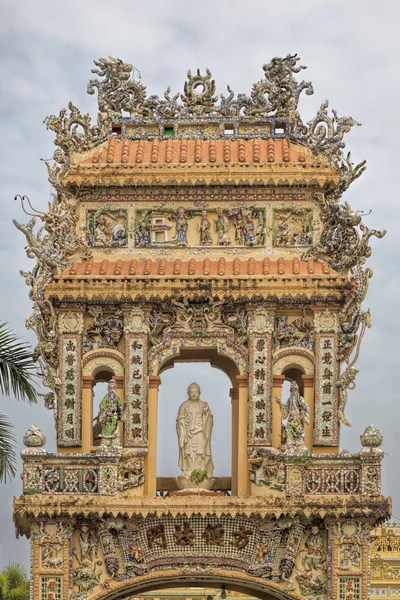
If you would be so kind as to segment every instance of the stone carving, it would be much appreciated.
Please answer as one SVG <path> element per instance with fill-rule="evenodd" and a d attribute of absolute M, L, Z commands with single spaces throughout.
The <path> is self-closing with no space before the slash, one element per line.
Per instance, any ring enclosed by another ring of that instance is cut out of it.
<path fill-rule="evenodd" d="M 219 523 L 214 524 L 208 523 L 203 533 L 203 537 L 206 545 L 210 545 L 223 546 L 224 544 L 224 530 L 221 524 Z"/>
<path fill-rule="evenodd" d="M 314 327 L 312 322 L 308 321 L 303 317 L 300 317 L 289 323 L 287 314 L 275 318 L 274 341 L 274 349 L 292 346 L 299 347 L 303 347 L 313 351 L 314 345 Z"/>
<path fill-rule="evenodd" d="M 175 533 L 174 531 L 175 544 L 179 546 L 193 546 L 195 542 L 195 534 L 192 528 L 186 521 L 183 526 L 179 525 L 180 524 L 175 525 Z"/>
<path fill-rule="evenodd" d="M 88 311 L 95 321 L 86 327 L 83 346 L 85 352 L 100 348 L 116 348 L 123 335 L 124 328 L 123 324 L 122 311 L 118 310 L 112 315 L 104 315 L 104 310 L 100 307 L 91 307 Z"/>
<path fill-rule="evenodd" d="M 119 247 L 127 245 L 127 211 L 122 209 L 112 209 L 107 207 L 103 207 L 97 210 L 89 210 L 87 214 L 87 241 L 89 246 L 94 247 Z"/>
<path fill-rule="evenodd" d="M 303 397 L 299 393 L 298 383 L 292 382 L 290 388 L 290 396 L 284 405 L 278 397 L 276 400 L 280 406 L 282 411 L 282 420 L 287 420 L 286 425 L 283 425 L 283 432 L 282 436 L 283 446 L 286 452 L 290 454 L 301 454 L 307 452 L 304 439 L 304 426 L 309 423 L 308 407 Z"/>
<path fill-rule="evenodd" d="M 143 485 L 145 478 L 144 460 L 143 457 L 129 456 L 124 458 L 118 467 L 118 487 L 120 490 L 124 490 Z"/>
<path fill-rule="evenodd" d="M 355 541 L 353 542 L 347 542 L 340 544 L 339 549 L 339 568 L 343 570 L 350 571 L 359 571 L 361 568 L 361 547 L 359 541 Z"/>
<path fill-rule="evenodd" d="M 208 246 L 212 244 L 212 239 L 210 231 L 211 229 L 211 224 L 207 217 L 207 211 L 202 211 L 201 216 L 201 220 L 199 224 L 198 223 L 198 228 L 200 236 L 200 245 L 204 246 Z"/>
<path fill-rule="evenodd" d="M 73 592 L 72 597 L 73 600 L 80 600 L 95 587 L 100 583 L 101 570 L 97 568 L 101 563 L 97 560 L 98 552 L 98 537 L 95 529 L 90 529 L 88 524 L 84 523 L 81 526 L 79 538 L 79 548 L 74 548 L 73 552 L 74 556 L 78 563 L 78 567 L 73 569 L 73 584 L 77 587 L 77 591 Z"/>
<path fill-rule="evenodd" d="M 231 242 L 228 231 L 229 229 L 229 223 L 228 218 L 220 207 L 217 211 L 217 219 L 215 222 L 215 228 L 218 235 L 218 245 L 223 246 L 227 246 L 231 244 Z"/>
<path fill-rule="evenodd" d="M 136 211 L 135 224 L 135 247 L 209 247 L 229 246 L 234 238 L 234 246 L 242 247 L 263 245 L 265 241 L 265 209 L 241 203 L 240 206 L 228 207 L 225 212 L 222 208 L 207 208 L 195 202 L 195 209 L 189 209 L 181 206 L 176 211 L 163 207 L 157 210 L 140 209 Z M 175 223 L 174 231 L 171 238 L 169 230 L 173 227 L 167 224 L 169 220 Z"/>
<path fill-rule="evenodd" d="M 68 311 L 68 312 L 61 314 L 59 318 L 59 325 L 61 333 L 75 333 L 80 334 L 83 330 L 83 317 L 82 313 Z"/>
<path fill-rule="evenodd" d="M 190 217 L 190 215 L 185 213 L 185 209 L 181 207 L 178 210 L 176 215 L 172 215 L 168 218 L 175 221 L 175 235 L 173 239 L 172 238 L 172 243 L 177 246 L 187 246 L 187 240 L 188 220 Z"/>
<path fill-rule="evenodd" d="M 63 563 L 63 559 L 62 555 L 63 545 L 55 543 L 41 543 L 41 566 L 45 569 L 60 568 Z"/>
<path fill-rule="evenodd" d="M 115 381 L 111 380 L 108 384 L 108 391 L 100 403 L 99 412 L 95 420 L 94 431 L 94 442 L 100 440 L 99 452 L 122 451 L 119 443 L 117 427 L 122 418 L 123 411 L 121 401 L 118 396 L 117 391 L 117 385 Z"/>
<path fill-rule="evenodd" d="M 214 466 L 212 461 L 211 450 L 211 437 L 213 425 L 213 416 L 207 403 L 200 399 L 200 386 L 196 383 L 192 383 L 188 388 L 188 399 L 182 403 L 179 409 L 176 424 L 179 448 L 179 458 L 178 465 L 183 473 L 178 479 L 178 485 L 182 488 L 192 487 L 189 479 L 191 472 L 195 469 L 206 470 L 210 479 L 212 478 Z M 206 480 L 201 486 L 209 487 L 211 480 Z"/>
<path fill-rule="evenodd" d="M 298 205 L 294 205 L 289 208 L 284 210 L 274 210 L 274 246 L 308 246 L 312 244 L 312 235 L 313 231 L 312 212 Z"/>
<path fill-rule="evenodd" d="M 316 600 L 324 600 L 326 597 L 327 579 L 325 575 L 327 555 L 324 545 L 324 541 L 318 525 L 312 525 L 309 533 L 306 538 L 304 547 L 299 554 L 301 561 L 301 569 L 296 569 L 296 578 L 298 582 L 301 593 L 307 598 L 312 598 Z"/>

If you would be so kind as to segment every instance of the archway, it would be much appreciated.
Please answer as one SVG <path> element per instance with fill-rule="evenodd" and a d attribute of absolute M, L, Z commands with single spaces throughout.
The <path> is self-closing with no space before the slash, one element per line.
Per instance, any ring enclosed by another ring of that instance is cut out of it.
<path fill-rule="evenodd" d="M 221 370 L 227 375 L 231 383 L 230 395 L 231 401 L 232 426 L 231 445 L 232 451 L 231 470 L 232 478 L 229 487 L 233 494 L 245 495 L 248 490 L 247 443 L 247 374 L 247 354 L 226 336 L 219 340 L 199 339 L 196 344 L 185 345 L 176 338 L 170 339 L 167 347 L 156 348 L 149 357 L 150 384 L 148 404 L 149 410 L 149 451 L 147 463 L 150 484 L 147 488 L 148 496 L 156 492 L 151 487 L 151 481 L 153 477 L 156 485 L 157 462 L 156 457 L 156 443 L 159 424 L 157 424 L 158 406 L 158 386 L 160 382 L 159 376 L 166 370 L 172 368 L 176 362 L 187 362 L 191 363 L 208 362 L 211 366 Z M 183 396 L 182 401 L 187 398 Z"/>
<path fill-rule="evenodd" d="M 211 449 L 214 466 L 214 478 L 217 478 L 212 489 L 225 490 L 231 490 L 231 478 L 232 414 L 230 390 L 232 384 L 230 379 L 222 369 L 212 368 L 209 361 L 198 360 L 190 362 L 177 360 L 172 367 L 164 368 L 161 374 L 161 384 L 159 392 L 158 417 L 157 462 L 157 490 L 176 489 L 175 478 L 181 473 L 178 464 L 178 457 L 179 451 L 176 430 L 176 419 L 179 408 L 186 399 L 188 386 L 193 382 L 197 382 L 201 389 L 201 399 L 207 402 L 213 415 L 213 425 L 211 443 Z"/>
<path fill-rule="evenodd" d="M 123 356 L 116 350 L 110 349 L 102 350 L 94 350 L 86 353 L 83 359 L 83 382 L 82 405 L 82 451 L 89 452 L 94 449 L 99 443 L 97 436 L 99 432 L 95 419 L 98 414 L 101 401 L 107 392 L 107 384 L 112 379 L 116 380 L 122 397 L 123 379 L 124 372 L 123 363 Z"/>
<path fill-rule="evenodd" d="M 251 576 L 244 573 L 221 569 L 211 569 L 205 566 L 196 573 L 194 568 L 192 573 L 185 574 L 183 570 L 176 570 L 153 572 L 144 576 L 140 576 L 128 581 L 110 584 L 111 589 L 106 589 L 90 597 L 89 600 L 127 600 L 131 598 L 137 598 L 142 593 L 155 590 L 183 588 L 213 588 L 219 590 L 224 586 L 225 590 L 232 591 L 262 600 L 299 600 L 299 594 L 285 589 L 287 586 Z"/>

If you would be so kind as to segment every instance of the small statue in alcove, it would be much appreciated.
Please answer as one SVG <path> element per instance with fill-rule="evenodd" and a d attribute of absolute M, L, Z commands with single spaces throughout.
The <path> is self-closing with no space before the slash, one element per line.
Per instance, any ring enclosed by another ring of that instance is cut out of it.
<path fill-rule="evenodd" d="M 305 424 L 309 424 L 309 420 L 308 407 L 303 397 L 299 393 L 299 388 L 297 382 L 292 382 L 290 386 L 290 395 L 285 404 L 278 397 L 276 400 L 280 406 L 282 411 L 282 420 L 288 419 L 284 427 L 285 439 L 284 451 L 289 454 L 302 454 L 308 451 L 305 445 L 305 432 L 304 428 Z"/>
<path fill-rule="evenodd" d="M 116 381 L 112 380 L 108 383 L 108 391 L 100 403 L 99 412 L 95 419 L 94 430 L 94 441 L 101 441 L 99 450 L 111 449 L 119 449 L 120 445 L 118 439 L 118 424 L 122 419 L 123 409 L 121 401 L 117 394 L 117 386 Z"/>
<path fill-rule="evenodd" d="M 191 383 L 188 388 L 188 399 L 182 403 L 179 409 L 176 424 L 179 447 L 179 460 L 178 464 L 183 474 L 178 479 L 178 485 L 182 488 L 192 487 L 190 483 L 190 474 L 195 469 L 207 471 L 209 478 L 205 481 L 201 487 L 205 488 L 209 488 L 213 482 L 212 478 L 214 467 L 211 454 L 211 436 L 213 425 L 213 416 L 207 402 L 200 400 L 200 386 L 196 383 Z"/>

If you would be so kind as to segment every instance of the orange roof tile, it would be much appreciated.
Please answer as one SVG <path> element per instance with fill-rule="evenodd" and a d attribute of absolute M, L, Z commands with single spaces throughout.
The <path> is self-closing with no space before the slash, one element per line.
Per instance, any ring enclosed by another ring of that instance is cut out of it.
<path fill-rule="evenodd" d="M 106 147 L 82 161 L 77 162 L 82 165 L 103 164 L 111 165 L 116 164 L 126 165 L 143 164 L 194 164 L 214 163 L 219 164 L 244 163 L 307 163 L 326 162 L 326 159 L 322 161 L 311 155 L 309 150 L 297 144 L 293 144 L 287 139 L 227 139 L 205 140 L 198 139 L 136 140 L 110 138 Z"/>
<path fill-rule="evenodd" d="M 183 277 L 191 276 L 196 277 L 212 276 L 228 277 L 232 276 L 289 275 L 299 276 L 322 275 L 338 276 L 336 272 L 332 271 L 327 263 L 312 260 L 302 261 L 296 257 L 289 260 L 282 258 L 271 260 L 267 257 L 263 259 L 241 259 L 237 257 L 231 260 L 222 257 L 218 259 L 205 258 L 185 260 L 177 259 L 173 260 L 135 259 L 124 261 L 120 259 L 116 261 L 111 261 L 107 259 L 100 261 L 91 260 L 83 262 L 76 262 L 62 273 L 62 277 L 67 279 L 72 276 L 77 277 L 105 277 L 109 276 L 128 277 L 164 277 L 169 278 L 178 276 Z"/>

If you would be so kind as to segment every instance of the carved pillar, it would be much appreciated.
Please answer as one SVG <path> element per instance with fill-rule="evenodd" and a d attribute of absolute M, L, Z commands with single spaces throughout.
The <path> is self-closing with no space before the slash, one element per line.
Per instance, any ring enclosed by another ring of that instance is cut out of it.
<path fill-rule="evenodd" d="M 249 486 L 247 444 L 247 426 L 248 404 L 248 375 L 238 375 L 236 376 L 238 383 L 238 407 L 237 440 L 237 496 L 243 496 L 247 495 Z"/>
<path fill-rule="evenodd" d="M 73 582 L 70 579 L 70 566 L 72 559 L 72 538 L 73 524 L 60 522 L 49 526 L 45 523 L 37 522 L 32 524 L 31 535 L 31 597 L 45 600 L 53 598 L 61 600 L 69 600 Z"/>
<path fill-rule="evenodd" d="M 338 448 L 339 440 L 338 391 L 337 384 L 339 376 L 337 317 L 334 313 L 326 310 L 315 314 L 316 333 L 315 340 L 315 391 L 314 424 L 313 442 L 314 446 L 324 446 L 329 447 L 329 452 L 333 452 L 332 447 Z"/>
<path fill-rule="evenodd" d="M 328 528 L 329 554 L 332 558 L 329 565 L 329 578 L 331 597 L 343 600 L 369 600 L 369 574 L 370 570 L 369 557 L 370 535 L 369 530 L 372 525 L 358 523 L 358 528 L 354 527 L 354 522 L 348 522 L 331 523 Z"/>
<path fill-rule="evenodd" d="M 279 398 L 282 402 L 282 386 L 285 379 L 285 375 L 274 375 L 273 378 L 272 401 L 272 447 L 279 449 L 281 448 L 282 422 L 282 412 L 280 407 L 275 398 Z"/>
<path fill-rule="evenodd" d="M 148 403 L 148 451 L 146 463 L 145 495 L 150 496 L 155 496 L 157 487 L 156 485 L 157 465 L 157 431 L 158 409 L 158 391 L 161 381 L 159 376 L 149 376 Z"/>
<path fill-rule="evenodd" d="M 312 452 L 313 444 L 313 434 L 314 412 L 314 375 L 304 375 L 303 373 L 302 378 L 304 390 L 303 395 L 305 401 L 308 407 L 309 415 L 309 424 L 305 426 L 305 444 L 309 451 Z"/>
<path fill-rule="evenodd" d="M 230 393 L 232 409 L 232 474 L 231 478 L 232 494 L 234 495 L 238 495 L 237 487 L 238 475 L 238 412 L 239 396 L 239 392 L 238 388 L 231 388 Z"/>
<path fill-rule="evenodd" d="M 95 382 L 94 376 L 83 376 L 82 381 L 82 452 L 88 454 L 90 453 L 93 445 L 93 389 Z"/>
<path fill-rule="evenodd" d="M 61 313 L 59 317 L 60 340 L 59 353 L 59 368 L 58 375 L 60 382 L 57 404 L 57 446 L 62 447 L 82 446 L 82 425 L 81 421 L 82 405 L 82 348 L 83 314 L 70 311 L 66 313 Z"/>

